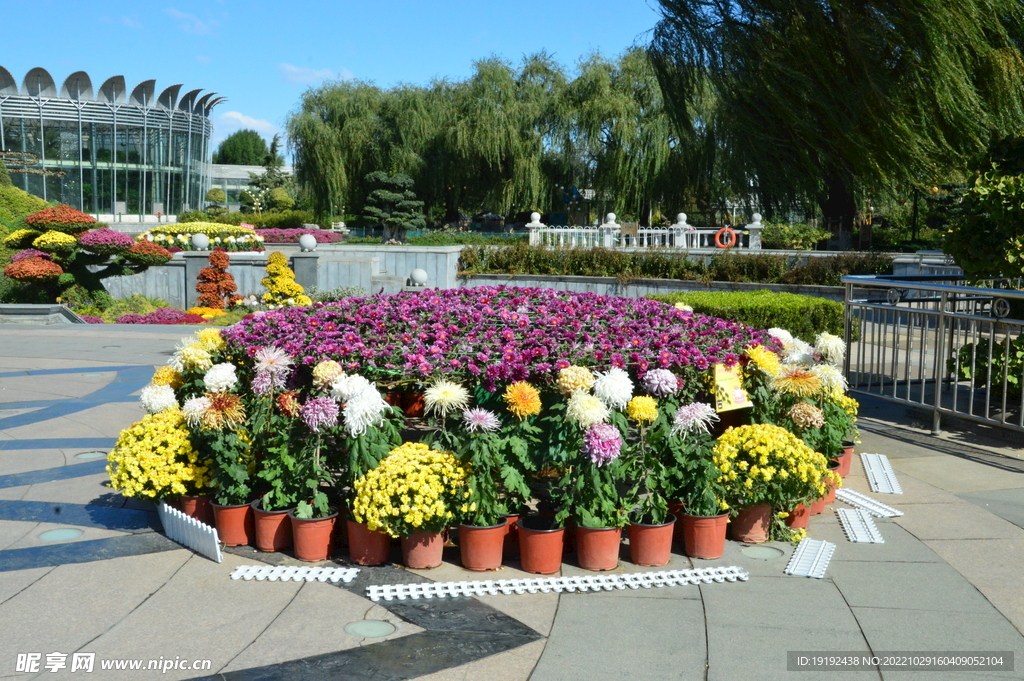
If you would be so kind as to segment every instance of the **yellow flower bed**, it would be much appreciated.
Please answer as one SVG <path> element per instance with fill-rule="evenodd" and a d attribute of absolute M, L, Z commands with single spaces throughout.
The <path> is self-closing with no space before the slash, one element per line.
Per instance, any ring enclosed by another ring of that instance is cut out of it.
<path fill-rule="evenodd" d="M 44 233 L 33 240 L 32 244 L 35 248 L 48 253 L 56 253 L 69 252 L 75 249 L 77 245 L 77 238 L 69 234 L 53 230 Z"/>
<path fill-rule="evenodd" d="M 390 452 L 376 467 L 354 482 L 356 496 L 352 511 L 357 522 L 366 523 L 369 529 L 383 531 L 393 537 L 407 536 L 418 531 L 442 531 L 453 521 L 455 508 L 462 508 L 470 494 L 466 485 L 467 471 L 451 453 L 433 450 L 423 443 L 405 443 Z"/>
<path fill-rule="evenodd" d="M 148 230 L 140 235 L 139 240 L 144 239 L 149 235 L 154 237 L 161 235 L 177 237 L 179 235 L 190 235 L 202 232 L 211 238 L 219 237 L 223 238 L 229 236 L 237 237 L 242 236 L 256 236 L 255 229 L 251 228 L 210 222 L 189 222 L 176 224 L 162 225 Z"/>
<path fill-rule="evenodd" d="M 768 503 L 778 510 L 789 511 L 800 502 L 806 503 L 825 495 L 827 475 L 838 487 L 841 483 L 838 475 L 828 470 L 826 457 L 807 446 L 800 438 L 781 427 L 765 424 L 755 424 L 730 428 L 719 438 L 713 450 L 713 462 L 723 472 L 718 482 L 726 488 L 726 501 L 731 507 L 740 508 L 760 503 Z"/>
<path fill-rule="evenodd" d="M 28 229 L 18 229 L 6 236 L 3 240 L 4 245 L 15 248 L 27 248 L 32 242 L 36 238 L 41 235 L 41 232 Z"/>
<path fill-rule="evenodd" d="M 206 307 L 194 307 L 187 310 L 187 313 L 192 314 L 198 314 L 206 319 L 210 319 L 227 314 L 224 310 Z"/>
<path fill-rule="evenodd" d="M 108 457 L 107 472 L 111 480 L 111 486 L 127 497 L 165 498 L 197 493 L 209 487 L 209 461 L 200 459 L 200 454 L 193 449 L 182 413 L 179 409 L 170 409 L 158 413 L 144 416 L 142 420 L 121 432 L 116 444 Z"/>

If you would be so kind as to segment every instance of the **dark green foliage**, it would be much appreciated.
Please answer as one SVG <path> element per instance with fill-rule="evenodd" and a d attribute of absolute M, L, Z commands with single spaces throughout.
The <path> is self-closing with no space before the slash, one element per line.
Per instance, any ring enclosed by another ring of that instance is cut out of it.
<path fill-rule="evenodd" d="M 10 176 L 4 162 L 0 158 L 0 187 L 11 186 L 11 181 Z"/>
<path fill-rule="evenodd" d="M 374 189 L 367 195 L 363 211 L 364 218 L 374 224 L 383 226 L 385 242 L 389 240 L 404 241 L 406 230 L 423 229 L 426 225 L 422 212 L 423 202 L 416 199 L 416 194 L 412 191 L 413 179 L 403 174 L 389 175 L 380 170 L 367 175 L 365 179 L 366 184 Z"/>
<path fill-rule="evenodd" d="M 1007 338 L 1005 342 L 990 343 L 988 339 L 981 338 L 977 344 L 969 343 L 962 346 L 955 357 L 947 359 L 947 369 L 950 373 L 957 372 L 956 379 L 961 380 L 973 380 L 976 388 L 983 388 L 989 385 L 994 395 L 1001 398 L 1003 391 L 1003 377 L 1005 372 L 1008 398 L 1020 400 L 1024 383 L 1024 335 L 1013 339 Z M 988 360 L 991 352 L 991 362 Z"/>
<path fill-rule="evenodd" d="M 269 152 L 266 142 L 255 130 L 243 129 L 233 133 L 222 141 L 213 155 L 213 164 L 244 165 L 263 165 Z"/>
<path fill-rule="evenodd" d="M 734 320 L 758 329 L 777 327 L 790 331 L 794 336 L 813 339 L 818 333 L 825 332 L 841 336 L 843 332 L 843 305 L 839 302 L 808 296 L 762 290 L 750 292 L 687 292 L 651 295 L 647 298 L 670 304 L 683 303 L 692 307 L 694 312 L 724 319 Z"/>
<path fill-rule="evenodd" d="M 764 228 L 761 235 L 763 248 L 770 249 L 797 250 L 813 250 L 817 243 L 828 238 L 830 234 L 823 230 L 815 228 L 807 224 L 785 224 L 767 223 Z"/>
<path fill-rule="evenodd" d="M 887 254 L 877 253 L 840 253 L 833 256 L 808 259 L 804 264 L 789 270 L 779 278 L 778 283 L 803 285 L 841 286 L 841 276 L 852 275 L 879 275 L 892 273 L 893 258 Z"/>

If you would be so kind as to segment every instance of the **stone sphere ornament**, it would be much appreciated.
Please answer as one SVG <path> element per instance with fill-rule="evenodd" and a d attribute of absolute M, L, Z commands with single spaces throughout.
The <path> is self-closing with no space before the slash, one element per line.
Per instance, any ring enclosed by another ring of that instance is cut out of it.
<path fill-rule="evenodd" d="M 302 252 L 311 252 L 315 250 L 317 246 L 317 239 L 311 234 L 304 234 L 299 237 L 298 243 Z"/>
<path fill-rule="evenodd" d="M 200 251 L 205 251 L 209 249 L 210 239 L 206 234 L 200 233 L 196 233 L 191 236 L 191 243 L 193 250 Z"/>
<path fill-rule="evenodd" d="M 410 280 L 413 286 L 424 286 L 428 280 L 428 276 L 425 270 L 417 268 L 412 271 L 410 276 Z"/>

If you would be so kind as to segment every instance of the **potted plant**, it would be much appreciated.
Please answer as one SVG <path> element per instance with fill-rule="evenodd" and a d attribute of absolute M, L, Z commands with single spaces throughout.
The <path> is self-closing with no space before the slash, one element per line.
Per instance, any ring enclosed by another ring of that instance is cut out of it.
<path fill-rule="evenodd" d="M 765 542 L 774 534 L 776 538 L 796 540 L 803 537 L 803 530 L 791 531 L 774 512 L 787 513 L 799 503 L 809 504 L 811 500 L 821 497 L 826 493 L 826 476 L 832 477 L 825 456 L 811 449 L 798 437 L 782 427 L 766 424 L 752 424 L 729 429 L 720 437 L 714 447 L 714 463 L 723 472 L 719 480 L 724 488 L 725 502 L 734 510 L 731 530 L 734 539 L 749 543 Z"/>
<path fill-rule="evenodd" d="M 450 452 L 433 450 L 423 443 L 408 442 L 391 451 L 374 469 L 368 471 L 354 482 L 353 515 L 356 521 L 365 523 L 370 531 L 380 530 L 395 538 L 401 538 L 404 563 L 411 568 L 431 568 L 441 565 L 443 544 L 442 533 L 455 517 L 455 513 L 470 495 L 466 485 L 466 472 L 460 463 Z"/>
<path fill-rule="evenodd" d="M 634 444 L 628 447 L 623 457 L 626 475 L 633 483 L 627 494 L 632 509 L 628 530 L 631 562 L 645 566 L 659 566 L 669 563 L 676 516 L 669 512 L 666 495 L 672 471 L 665 458 L 669 428 L 663 411 L 659 411 L 652 397 L 639 396 L 631 399 L 627 405 L 626 414 L 635 424 L 638 435 Z"/>
<path fill-rule="evenodd" d="M 723 555 L 729 514 L 720 479 L 723 472 L 715 465 L 712 448 L 714 439 L 710 432 L 710 426 L 720 418 L 708 403 L 696 402 L 681 406 L 676 410 L 667 444 L 669 456 L 669 493 L 681 501 L 684 511 L 678 521 L 681 525 L 681 536 L 686 556 L 704 559 L 716 559 Z"/>

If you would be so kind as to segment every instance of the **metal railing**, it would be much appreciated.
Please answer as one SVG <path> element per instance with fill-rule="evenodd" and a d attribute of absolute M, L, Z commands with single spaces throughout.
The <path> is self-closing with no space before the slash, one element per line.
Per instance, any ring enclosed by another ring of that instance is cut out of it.
<path fill-rule="evenodd" d="M 848 350 L 844 368 L 852 392 L 875 396 L 894 402 L 922 407 L 932 411 L 932 433 L 940 432 L 943 413 L 1024 433 L 1024 411 L 1021 392 L 1024 385 L 1024 288 L 1022 280 L 993 279 L 978 285 L 965 285 L 960 275 L 934 275 L 930 276 L 846 276 L 841 279 L 845 287 L 845 339 Z"/>

